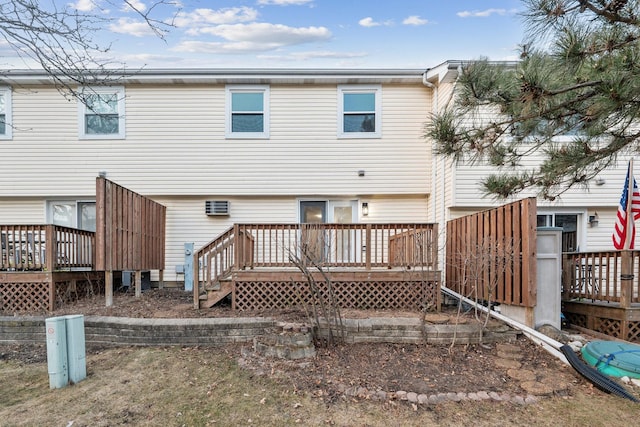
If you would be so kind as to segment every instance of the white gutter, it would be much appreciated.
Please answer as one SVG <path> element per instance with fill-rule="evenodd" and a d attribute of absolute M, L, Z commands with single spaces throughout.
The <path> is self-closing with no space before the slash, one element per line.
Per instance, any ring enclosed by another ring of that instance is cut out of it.
<path fill-rule="evenodd" d="M 559 349 L 563 344 L 531 328 L 501 314 L 490 310 L 485 306 L 478 304 L 474 301 L 459 294 L 454 291 L 442 286 L 442 291 L 457 299 L 461 300 L 468 304 L 472 305 L 486 313 L 489 312 L 491 316 L 506 323 L 511 326 L 521 331 L 530 339 L 535 343 L 540 345 L 548 352 L 559 359 L 563 363 L 570 365 L 567 359 L 559 350 Z"/>
<path fill-rule="evenodd" d="M 428 81 L 427 76 L 427 72 L 424 72 L 422 76 L 422 81 L 423 85 L 432 89 L 434 89 L 436 88 L 435 84 L 432 83 Z"/>

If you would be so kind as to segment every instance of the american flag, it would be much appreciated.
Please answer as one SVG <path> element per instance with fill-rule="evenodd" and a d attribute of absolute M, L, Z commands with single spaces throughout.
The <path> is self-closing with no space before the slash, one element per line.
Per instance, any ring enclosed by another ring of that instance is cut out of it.
<path fill-rule="evenodd" d="M 635 233 L 635 225 L 634 221 L 640 217 L 640 193 L 635 179 L 633 176 L 632 163 L 630 160 L 624 186 L 617 213 L 614 231 L 612 237 L 614 247 L 619 250 L 624 249 L 634 249 Z M 631 201 L 628 207 L 629 195 L 630 179 L 633 183 Z M 627 217 L 628 210 L 632 213 L 632 218 Z"/>

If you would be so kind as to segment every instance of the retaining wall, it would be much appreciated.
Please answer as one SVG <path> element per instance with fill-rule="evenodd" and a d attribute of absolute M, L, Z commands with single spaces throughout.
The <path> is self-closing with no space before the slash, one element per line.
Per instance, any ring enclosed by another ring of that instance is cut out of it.
<path fill-rule="evenodd" d="M 255 338 L 282 333 L 282 324 L 274 319 L 264 318 L 151 319 L 111 317 L 88 316 L 84 318 L 85 328 L 85 340 L 87 344 L 107 346 L 133 345 L 138 346 L 169 346 L 173 345 L 196 346 L 213 346 L 234 343 L 251 343 Z M 425 324 L 414 318 L 368 318 L 364 319 L 343 319 L 346 343 L 409 343 L 450 344 L 454 339 L 456 344 L 465 344 L 496 341 L 509 341 L 515 339 L 517 332 L 505 325 L 499 325 L 481 333 L 481 325 L 477 323 L 455 325 L 451 324 Z M 11 343 L 45 343 L 45 317 L 0 317 L 0 345 Z M 326 337 L 328 333 L 326 326 L 319 329 L 319 337 Z"/>
<path fill-rule="evenodd" d="M 269 329 L 276 326 L 276 320 L 263 318 L 218 318 L 196 319 L 152 319 L 89 316 L 84 318 L 85 328 L 85 340 L 87 344 L 111 346 L 129 345 L 146 346 L 168 346 L 173 345 L 198 346 L 211 346 L 242 342 L 252 342 L 254 337 L 262 335 Z M 18 318 L 10 317 L 0 317 L 0 345 L 4 343 L 45 343 L 45 317 Z"/>

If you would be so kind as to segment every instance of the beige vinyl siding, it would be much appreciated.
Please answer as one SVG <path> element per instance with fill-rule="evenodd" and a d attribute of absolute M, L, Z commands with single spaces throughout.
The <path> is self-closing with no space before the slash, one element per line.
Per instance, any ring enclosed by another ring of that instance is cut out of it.
<path fill-rule="evenodd" d="M 429 216 L 428 199 L 423 197 L 409 197 L 405 198 L 387 198 L 361 199 L 360 202 L 367 202 L 369 205 L 369 216 L 360 218 L 362 223 L 383 223 L 387 222 L 391 223 L 410 222 L 429 222 Z"/>
<path fill-rule="evenodd" d="M 564 193 L 557 199 L 552 201 L 538 199 L 538 205 L 548 207 L 580 207 L 589 206 L 598 207 L 617 206 L 625 179 L 627 164 L 626 159 L 619 159 L 618 164 L 602 172 L 599 177 L 605 180 L 604 185 L 596 185 L 594 181 L 589 182 L 589 187 L 575 186 Z M 479 164 L 458 164 L 455 171 L 455 206 L 464 207 L 485 207 L 495 206 L 502 203 L 484 195 L 480 180 L 497 171 L 495 167 Z M 540 162 L 540 157 L 536 155 L 531 155 L 522 162 L 523 168 L 534 167 Z M 514 199 L 528 197 L 537 195 L 533 189 L 521 193 Z"/>
<path fill-rule="evenodd" d="M 155 197 L 155 201 L 167 206 L 166 238 L 166 272 L 165 279 L 169 281 L 175 280 L 175 266 L 184 263 L 184 243 L 193 242 L 196 249 L 198 249 L 224 232 L 235 223 L 298 223 L 298 197 L 287 197 L 260 198 L 252 197 L 227 197 L 219 195 L 192 197 Z M 410 197 L 359 199 L 355 197 L 348 197 L 343 200 L 355 200 L 369 202 L 370 216 L 360 218 L 360 222 L 427 222 L 427 199 L 423 197 Z M 229 200 L 230 216 L 206 216 L 205 211 L 205 200 Z M 339 196 L 318 196 L 317 200 L 342 200 Z M 154 272 L 154 280 L 158 279 Z"/>
<path fill-rule="evenodd" d="M 214 193 L 232 196 L 262 195 L 351 194 L 428 194 L 430 183 L 430 151 L 422 136 L 423 126 L 429 111 L 430 91 L 420 85 L 383 85 L 382 139 L 337 139 L 337 85 L 272 85 L 270 89 L 271 138 L 266 140 L 225 139 L 225 85 L 183 85 L 163 86 L 139 85 L 126 87 L 126 138 L 122 140 L 78 140 L 77 101 L 68 101 L 54 89 L 41 87 L 17 89 L 14 94 L 14 139 L 3 143 L 3 155 L 0 161 L 0 180 L 16 184 L 2 187 L 0 195 L 61 196 L 94 193 L 95 178 L 99 171 L 107 171 L 109 179 L 144 195 L 201 195 Z M 358 177 L 358 170 L 365 170 L 365 177 Z"/>
<path fill-rule="evenodd" d="M 91 146 L 82 146 L 78 141 L 77 106 L 75 101 L 68 101 L 59 92 L 52 88 L 34 87 L 14 87 L 13 100 L 13 114 L 14 128 L 12 140 L 2 141 L 2 156 L 0 156 L 0 182 L 4 183 L 0 190 L 0 196 L 19 196 L 87 194 L 91 195 L 95 193 L 95 176 L 97 176 L 98 152 Z"/>
<path fill-rule="evenodd" d="M 0 198 L 0 224 L 8 225 L 13 224 L 42 224 L 46 223 L 46 214 L 45 201 L 40 199 L 10 198 Z"/>
<path fill-rule="evenodd" d="M 586 247 L 580 249 L 586 251 L 608 251 L 615 250 L 612 241 L 612 235 L 616 219 L 617 211 L 617 206 L 613 208 L 609 207 L 605 208 L 590 209 L 587 215 L 593 215 L 596 211 L 600 220 L 596 227 L 591 227 L 587 224 L 586 226 L 588 239 Z M 640 224 L 636 224 L 636 248 L 639 248 L 640 238 L 638 235 L 638 230 L 640 230 Z"/>

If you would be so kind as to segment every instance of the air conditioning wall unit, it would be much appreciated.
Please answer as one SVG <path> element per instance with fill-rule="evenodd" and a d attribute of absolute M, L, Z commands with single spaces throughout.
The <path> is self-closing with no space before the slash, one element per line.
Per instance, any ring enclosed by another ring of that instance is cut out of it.
<path fill-rule="evenodd" d="M 215 201 L 209 200 L 205 202 L 205 211 L 207 215 L 212 216 L 229 216 L 229 201 L 221 201 L 217 200 Z"/>

